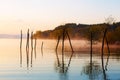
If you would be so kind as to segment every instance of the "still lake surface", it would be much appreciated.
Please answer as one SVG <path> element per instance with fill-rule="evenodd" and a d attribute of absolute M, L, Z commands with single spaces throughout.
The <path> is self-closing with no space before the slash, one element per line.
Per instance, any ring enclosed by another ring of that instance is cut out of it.
<path fill-rule="evenodd" d="M 92 63 L 90 63 L 90 54 L 89 45 L 86 41 L 74 40 L 72 41 L 73 49 L 77 52 L 72 53 L 70 50 L 70 47 L 68 42 L 66 40 L 65 44 L 64 61 L 64 64 L 62 61 L 61 45 L 60 47 L 59 45 L 59 49 L 57 53 L 56 53 L 55 49 L 57 41 L 53 40 L 37 40 L 36 51 L 36 59 L 34 54 L 35 52 L 34 50 L 33 52 L 33 56 L 32 65 L 31 62 L 31 43 L 29 46 L 29 63 L 27 67 L 26 50 L 26 39 L 23 40 L 22 51 L 22 64 L 20 64 L 20 40 L 18 39 L 0 39 L 0 80 L 105 80 L 105 76 L 106 78 L 106 80 L 120 80 L 120 48 L 114 48 L 114 50 L 111 49 L 112 52 L 111 53 L 107 67 L 104 67 L 108 69 L 106 70 L 105 68 L 105 73 L 104 75 L 102 65 L 101 63 L 100 48 L 97 47 L 93 52 Z M 104 53 L 106 54 L 104 57 L 104 66 L 106 66 L 107 56 L 107 52 Z M 42 42 L 44 43 L 43 46 L 43 51 L 41 51 L 41 46 Z M 62 63 L 63 64 L 65 65 L 63 67 Z M 91 67 L 92 64 L 92 69 Z"/>

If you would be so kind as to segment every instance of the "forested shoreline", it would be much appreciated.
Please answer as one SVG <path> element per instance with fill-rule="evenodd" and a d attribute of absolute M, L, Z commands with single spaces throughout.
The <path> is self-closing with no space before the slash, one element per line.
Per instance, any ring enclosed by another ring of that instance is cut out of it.
<path fill-rule="evenodd" d="M 96 41 L 101 41 L 101 40 L 103 36 L 103 32 L 106 27 L 108 29 L 107 36 L 106 34 L 109 43 L 111 44 L 115 43 L 116 44 L 120 44 L 120 22 L 115 22 L 117 23 L 110 24 L 104 23 L 98 24 L 94 24 L 90 25 L 84 24 L 68 23 L 64 25 L 61 25 L 52 30 L 40 31 L 41 30 L 36 31 L 32 37 L 34 38 L 41 39 L 57 39 L 59 35 L 60 36 L 62 33 L 63 29 L 66 29 L 67 30 L 69 34 L 71 39 L 73 40 L 77 40 L 84 39 L 89 40 L 90 34 L 91 31 L 93 34 L 93 40 Z"/>

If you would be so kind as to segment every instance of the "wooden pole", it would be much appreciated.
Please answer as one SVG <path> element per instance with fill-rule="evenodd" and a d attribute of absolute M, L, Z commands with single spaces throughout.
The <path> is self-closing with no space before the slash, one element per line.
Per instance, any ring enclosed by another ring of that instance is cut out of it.
<path fill-rule="evenodd" d="M 58 42 L 57 40 L 56 50 L 55 48 L 56 52 L 59 44 L 59 43 L 61 36 L 58 36 Z"/>
<path fill-rule="evenodd" d="M 36 58 L 36 50 L 37 38 L 35 38 L 34 50 L 35 60 Z"/>
<path fill-rule="evenodd" d="M 64 74 L 64 43 L 65 33 L 65 29 L 63 29 L 62 40 L 62 71 Z"/>
<path fill-rule="evenodd" d="M 27 35 L 27 41 L 26 46 L 26 50 L 27 62 L 27 67 L 29 67 L 29 30 L 28 28 Z"/>
<path fill-rule="evenodd" d="M 106 80 L 106 73 L 104 67 L 104 42 L 107 31 L 107 27 L 104 32 L 102 43 L 101 53 L 102 51 L 101 58 L 102 66 L 104 78 L 104 80 Z"/>
<path fill-rule="evenodd" d="M 33 56 L 33 32 L 31 32 L 31 66 L 32 68 Z"/>
<path fill-rule="evenodd" d="M 92 32 L 90 33 L 91 35 L 90 35 L 91 37 L 90 42 L 91 40 L 90 49 L 90 64 L 92 64 L 92 40 L 93 42 L 92 37 Z"/>
<path fill-rule="evenodd" d="M 105 37 L 106 42 L 108 51 L 108 55 L 105 67 L 106 71 L 107 70 L 107 66 L 109 61 L 110 53 L 109 43 L 108 42 L 107 37 Z"/>
<path fill-rule="evenodd" d="M 66 32 L 67 36 L 69 40 L 70 45 L 72 52 L 74 52 L 71 41 L 70 37 L 67 31 Z"/>
<path fill-rule="evenodd" d="M 93 75 L 92 69 L 93 71 L 92 66 L 93 68 L 92 59 L 92 47 L 93 39 L 92 41 L 93 35 L 92 31 L 90 34 L 90 76 L 91 74 L 90 79 L 92 80 L 93 78 L 92 73 Z"/>
<path fill-rule="evenodd" d="M 41 53 L 43 57 L 43 43 L 42 41 L 41 48 Z"/>
<path fill-rule="evenodd" d="M 22 29 L 21 31 L 20 42 L 20 65 L 22 68 Z"/>

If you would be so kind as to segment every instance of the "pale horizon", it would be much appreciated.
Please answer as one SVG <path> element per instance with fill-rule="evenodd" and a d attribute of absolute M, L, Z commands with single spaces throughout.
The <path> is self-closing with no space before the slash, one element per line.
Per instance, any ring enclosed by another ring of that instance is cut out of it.
<path fill-rule="evenodd" d="M 105 22 L 105 18 L 109 17 L 111 14 L 114 19 L 115 17 L 116 22 L 119 22 L 120 20 L 120 13 L 119 9 L 120 5 L 119 6 L 120 1 L 116 0 L 77 0 L 38 0 L 0 0 L 0 34 L 19 34 L 22 29 L 24 33 L 26 32 L 28 28 L 32 31 L 40 30 L 44 31 L 45 30 L 53 29 L 58 26 L 67 23 L 71 23 L 92 24 L 103 23 Z"/>

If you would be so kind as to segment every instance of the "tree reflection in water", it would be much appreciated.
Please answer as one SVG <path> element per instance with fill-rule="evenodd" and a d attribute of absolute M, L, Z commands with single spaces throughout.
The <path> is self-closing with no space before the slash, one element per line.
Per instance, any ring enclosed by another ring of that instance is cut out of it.
<path fill-rule="evenodd" d="M 88 64 L 84 66 L 83 69 L 83 73 L 89 76 L 89 80 L 97 80 L 98 79 L 100 74 L 102 73 L 102 69 L 99 64 L 100 63 L 98 63 L 95 61 L 91 63 L 86 63 Z"/>
<path fill-rule="evenodd" d="M 101 65 L 103 66 L 99 67 L 101 66 L 95 63 L 97 62 L 93 62 L 92 59 L 93 56 L 91 55 L 93 54 L 92 51 L 92 40 L 93 42 L 92 37 L 93 37 L 91 32 L 91 45 L 90 58 L 90 63 L 89 63 L 83 68 L 83 72 L 87 75 L 88 75 L 90 80 L 98 80 L 99 78 L 99 74 L 103 73 L 103 80 L 107 80 L 106 72 L 108 63 L 109 62 L 110 52 L 110 51 L 107 39 L 106 35 L 107 31 L 107 27 L 104 32 L 102 43 L 101 54 Z M 104 42 L 106 39 L 108 51 L 108 55 L 105 67 L 104 66 Z M 101 67 L 102 67 L 102 68 L 101 69 Z"/>
<path fill-rule="evenodd" d="M 62 62 L 65 60 L 62 60 L 60 61 L 57 51 L 56 52 L 56 57 L 57 61 L 55 63 L 55 69 L 59 74 L 60 72 L 60 79 L 63 80 L 68 80 L 68 75 L 67 75 L 71 61 L 72 60 L 73 52 L 71 54 L 69 58 L 69 59 L 68 63 Z M 63 58 L 62 57 L 62 59 L 63 59 Z"/>

